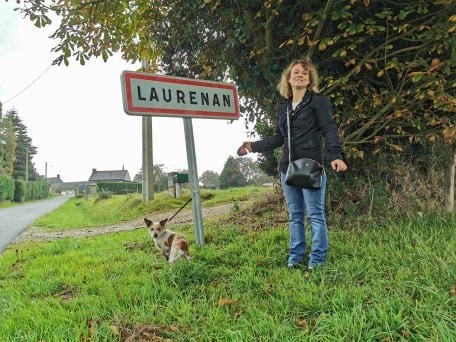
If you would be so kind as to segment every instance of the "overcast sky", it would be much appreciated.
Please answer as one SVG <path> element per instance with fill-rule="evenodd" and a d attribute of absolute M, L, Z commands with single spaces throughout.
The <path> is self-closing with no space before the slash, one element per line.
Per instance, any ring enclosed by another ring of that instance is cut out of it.
<path fill-rule="evenodd" d="M 62 65 L 49 67 L 57 55 L 50 51 L 58 42 L 48 38 L 55 30 L 51 28 L 37 28 L 13 8 L 17 6 L 14 1 L 0 1 L 0 100 L 3 104 L 3 113 L 11 109 L 16 109 L 38 153 L 33 160 L 38 173 L 44 176 L 47 170 L 47 177 L 60 176 L 64 182 L 88 180 L 93 168 L 100 170 L 119 170 L 125 167 L 132 179 L 142 166 L 142 120 L 140 116 L 127 115 L 123 109 L 120 77 L 123 70 L 137 70 L 141 64 L 132 65 L 114 56 L 105 63 L 102 59 L 90 60 L 83 66 L 71 59 L 69 67 Z M 238 146 L 248 137 L 242 118 L 231 124 L 228 120 L 192 118 L 198 176 L 209 169 L 220 174 L 228 157 L 235 156 Z M 167 172 L 188 169 L 183 118 L 153 117 L 153 164 L 164 164 Z"/>

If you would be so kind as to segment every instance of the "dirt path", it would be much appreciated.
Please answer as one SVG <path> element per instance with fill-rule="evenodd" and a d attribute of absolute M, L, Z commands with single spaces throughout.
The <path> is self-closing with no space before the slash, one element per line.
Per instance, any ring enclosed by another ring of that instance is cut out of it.
<path fill-rule="evenodd" d="M 107 226 L 57 230 L 53 229 L 51 230 L 44 228 L 32 226 L 19 235 L 13 243 L 18 243 L 35 240 L 44 241 L 50 241 L 63 238 L 72 237 L 86 237 L 123 231 L 146 228 L 142 217 L 128 222 L 123 222 Z M 218 206 L 206 208 L 202 208 L 202 219 L 217 216 L 227 213 L 232 206 L 232 203 Z M 175 216 L 170 223 L 171 226 L 176 226 L 191 223 L 193 220 L 193 214 L 191 209 L 184 209 Z M 159 212 L 155 218 L 153 214 L 145 215 L 150 219 L 155 220 L 159 220 L 171 217 L 177 211 L 173 210 L 168 212 Z"/>

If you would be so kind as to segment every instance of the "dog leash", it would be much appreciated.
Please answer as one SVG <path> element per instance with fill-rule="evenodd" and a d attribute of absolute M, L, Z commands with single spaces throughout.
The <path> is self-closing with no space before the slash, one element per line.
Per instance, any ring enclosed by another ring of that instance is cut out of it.
<path fill-rule="evenodd" d="M 192 202 L 192 198 L 190 198 L 175 214 L 170 218 L 166 221 L 169 222 L 185 207 L 191 200 Z"/>

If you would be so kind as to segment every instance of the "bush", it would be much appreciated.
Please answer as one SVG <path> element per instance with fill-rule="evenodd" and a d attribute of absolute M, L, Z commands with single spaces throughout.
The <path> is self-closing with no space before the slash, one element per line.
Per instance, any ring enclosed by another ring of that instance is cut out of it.
<path fill-rule="evenodd" d="M 142 191 L 142 183 L 132 182 L 100 182 L 98 183 L 97 184 L 97 188 L 98 192 L 103 191 L 109 191 L 117 195 L 121 194 L 134 193 L 141 193 Z"/>
<path fill-rule="evenodd" d="M 102 190 L 100 191 L 99 191 L 96 200 L 95 198 L 95 203 L 102 200 L 112 198 L 113 194 L 111 191 Z"/>
<path fill-rule="evenodd" d="M 10 177 L 4 176 L 0 176 L 0 201 L 12 201 L 14 198 L 15 187 L 15 183 L 13 179 Z"/>
<path fill-rule="evenodd" d="M 353 160 L 349 162 L 349 171 L 338 174 L 328 169 L 327 199 L 326 203 L 329 216 L 336 220 L 357 220 L 361 222 L 367 220 L 383 220 L 395 217 L 403 217 L 404 214 L 413 216 L 420 212 L 439 211 L 443 209 L 443 187 L 441 183 L 443 178 L 443 172 L 438 165 L 429 163 L 426 168 L 420 167 L 423 161 L 418 159 L 412 160 L 407 160 L 406 156 L 398 155 L 385 155 L 362 160 Z M 349 222 L 338 222 L 344 227 Z"/>
<path fill-rule="evenodd" d="M 27 182 L 21 179 L 15 180 L 14 201 L 17 202 L 23 202 L 27 201 L 47 198 L 49 196 L 50 186 L 49 182 L 43 181 L 33 181 Z"/>
<path fill-rule="evenodd" d="M 27 184 L 24 180 L 20 179 L 19 180 L 15 180 L 15 184 L 14 199 L 15 202 L 21 203 L 25 201 L 27 197 Z"/>
<path fill-rule="evenodd" d="M 50 192 L 50 186 L 49 182 L 41 180 L 39 181 L 28 182 L 28 186 L 30 186 L 30 197 L 26 199 L 28 200 L 43 199 L 48 197 Z"/>

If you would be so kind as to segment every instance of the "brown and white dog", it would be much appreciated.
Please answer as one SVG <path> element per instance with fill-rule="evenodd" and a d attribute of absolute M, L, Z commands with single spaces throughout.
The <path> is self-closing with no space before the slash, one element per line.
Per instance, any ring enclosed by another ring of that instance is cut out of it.
<path fill-rule="evenodd" d="M 173 263 L 183 258 L 190 261 L 189 247 L 189 243 L 186 237 L 182 234 L 177 233 L 166 229 L 165 225 L 169 219 L 162 220 L 158 222 L 154 222 L 144 217 L 144 221 L 149 231 L 149 233 L 153 239 L 157 248 L 158 248 L 163 256 L 171 263 Z"/>

